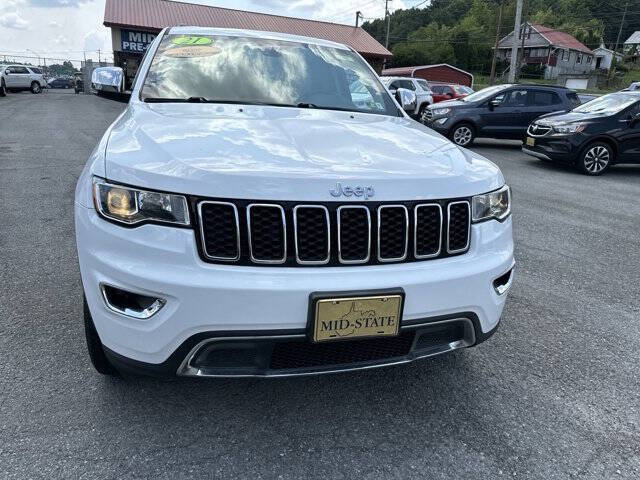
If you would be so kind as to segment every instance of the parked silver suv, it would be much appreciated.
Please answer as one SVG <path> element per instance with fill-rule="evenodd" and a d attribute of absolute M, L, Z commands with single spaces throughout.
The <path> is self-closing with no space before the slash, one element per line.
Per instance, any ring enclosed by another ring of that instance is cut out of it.
<path fill-rule="evenodd" d="M 41 69 L 36 67 L 23 65 L 1 65 L 0 68 L 2 72 L 2 79 L 5 85 L 5 89 L 0 88 L 3 92 L 10 91 L 14 91 L 29 90 L 35 94 L 41 93 L 42 89 L 46 88 L 47 84 Z M 0 90 L 0 95 L 3 93 Z"/>

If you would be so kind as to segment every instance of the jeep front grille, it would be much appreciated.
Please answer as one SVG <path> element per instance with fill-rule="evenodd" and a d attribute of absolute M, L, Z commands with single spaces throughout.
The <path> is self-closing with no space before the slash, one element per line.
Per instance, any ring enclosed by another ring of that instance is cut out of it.
<path fill-rule="evenodd" d="M 291 202 L 255 202 L 236 200 L 216 200 L 194 199 L 193 208 L 198 214 L 198 246 L 203 260 L 214 263 L 230 263 L 242 265 L 301 266 L 323 265 L 337 266 L 410 262 L 464 254 L 469 249 L 471 214 L 469 200 L 441 200 L 429 202 L 407 202 L 383 204 L 375 202 L 360 205 L 331 202 L 323 204 L 298 204 Z"/>

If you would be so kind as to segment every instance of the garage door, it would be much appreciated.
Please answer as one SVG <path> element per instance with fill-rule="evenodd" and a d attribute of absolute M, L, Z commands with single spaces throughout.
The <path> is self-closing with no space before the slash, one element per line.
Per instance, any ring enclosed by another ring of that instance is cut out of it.
<path fill-rule="evenodd" d="M 578 90 L 582 90 L 587 89 L 588 85 L 588 79 L 574 78 L 575 79 L 569 78 L 566 81 L 565 86 L 570 89 Z"/>

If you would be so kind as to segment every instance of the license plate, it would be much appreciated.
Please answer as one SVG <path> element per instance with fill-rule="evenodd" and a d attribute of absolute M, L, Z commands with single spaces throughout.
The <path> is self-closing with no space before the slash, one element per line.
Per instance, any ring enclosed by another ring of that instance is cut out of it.
<path fill-rule="evenodd" d="M 312 337 L 314 342 L 321 342 L 368 337 L 381 337 L 396 336 L 399 332 L 403 303 L 403 292 L 385 294 L 361 296 L 344 296 L 324 298 L 312 298 Z"/>
<path fill-rule="evenodd" d="M 530 137 L 527 137 L 526 142 L 527 145 L 532 147 L 535 146 L 535 139 Z"/>

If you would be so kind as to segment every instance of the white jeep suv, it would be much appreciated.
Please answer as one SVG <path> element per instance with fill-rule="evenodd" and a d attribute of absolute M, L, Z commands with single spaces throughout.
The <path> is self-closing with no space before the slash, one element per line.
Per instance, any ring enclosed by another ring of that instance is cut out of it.
<path fill-rule="evenodd" d="M 76 187 L 75 212 L 77 249 L 85 299 L 85 328 L 90 357 L 100 373 L 132 372 L 162 376 L 279 376 L 312 374 L 397 364 L 479 344 L 496 331 L 514 273 L 510 190 L 497 166 L 411 120 L 380 82 L 372 68 L 352 49 L 329 41 L 274 33 L 175 26 L 161 32 L 145 54 L 127 109 L 108 129 L 91 155 Z M 363 99 L 362 84 L 370 97 Z"/>
<path fill-rule="evenodd" d="M 10 65 L 1 65 L 0 69 L 2 69 L 4 82 L 8 91 L 14 91 L 29 90 L 35 94 L 41 93 L 43 88 L 47 88 L 47 83 L 40 68 L 22 65 L 8 64 Z"/>

